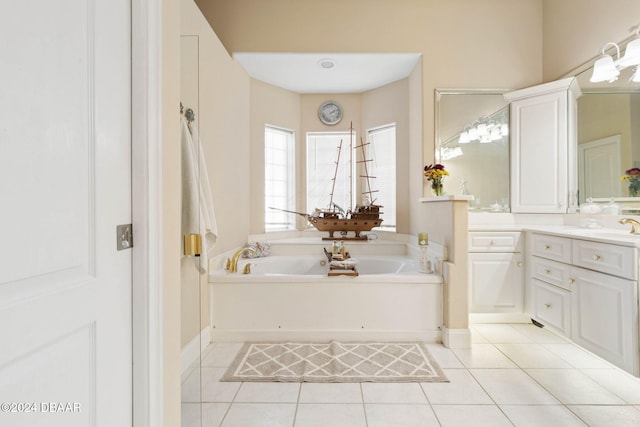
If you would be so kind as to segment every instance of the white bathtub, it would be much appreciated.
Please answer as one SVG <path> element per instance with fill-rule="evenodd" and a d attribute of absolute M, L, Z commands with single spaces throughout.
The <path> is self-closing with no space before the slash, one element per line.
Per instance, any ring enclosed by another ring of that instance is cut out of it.
<path fill-rule="evenodd" d="M 417 268 L 417 257 L 402 255 L 358 255 L 351 253 L 358 262 L 359 276 L 327 276 L 328 266 L 320 264 L 327 259 L 322 255 L 277 255 L 254 259 L 242 259 L 238 265 L 238 274 L 220 270 L 210 273 L 211 325 L 213 341 L 344 339 L 342 340 L 419 340 L 437 343 L 441 338 L 440 329 L 443 322 L 443 305 L 442 276 L 420 273 Z M 241 274 L 246 263 L 252 263 L 252 273 Z"/>
<path fill-rule="evenodd" d="M 242 272 L 246 264 L 251 264 L 251 274 L 262 276 L 317 275 L 326 277 L 329 270 L 326 256 L 270 256 L 268 257 L 243 260 L 238 263 L 238 271 Z M 375 256 L 369 255 L 353 258 L 357 263 L 357 269 L 360 275 L 414 275 L 418 274 L 417 261 L 406 256 Z M 425 279 L 424 275 L 420 274 L 420 279 Z"/>

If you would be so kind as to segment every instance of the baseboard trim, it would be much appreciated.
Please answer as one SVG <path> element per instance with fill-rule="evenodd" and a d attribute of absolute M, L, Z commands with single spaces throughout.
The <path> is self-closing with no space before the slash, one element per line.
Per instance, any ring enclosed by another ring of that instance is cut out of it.
<path fill-rule="evenodd" d="M 442 331 L 442 342 L 445 347 L 450 348 L 471 348 L 471 338 L 470 329 L 450 329 L 443 326 Z"/>
<path fill-rule="evenodd" d="M 469 322 L 473 324 L 476 323 L 531 323 L 531 316 L 524 313 L 469 313 Z"/>
<path fill-rule="evenodd" d="M 256 341 L 303 341 L 307 342 L 311 341 L 326 342 L 333 340 L 344 341 L 382 341 L 386 342 L 401 341 L 418 341 L 430 343 L 438 343 L 442 341 L 442 333 L 438 330 L 395 330 L 391 331 L 387 330 L 382 331 L 378 330 L 329 330 L 325 331 L 291 330 L 229 330 L 213 329 L 211 337 L 212 342 L 233 342 Z"/>
<path fill-rule="evenodd" d="M 181 374 L 183 378 L 188 374 L 188 371 L 192 364 L 198 360 L 203 351 L 211 341 L 211 327 L 207 326 L 186 345 L 181 349 Z"/>

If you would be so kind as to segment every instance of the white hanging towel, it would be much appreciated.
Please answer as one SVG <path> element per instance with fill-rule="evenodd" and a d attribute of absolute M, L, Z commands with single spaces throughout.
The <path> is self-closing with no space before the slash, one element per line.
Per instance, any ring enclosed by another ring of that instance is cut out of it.
<path fill-rule="evenodd" d="M 213 203 L 202 143 L 196 127 L 192 125 L 191 133 L 184 117 L 181 117 L 181 143 L 182 165 L 182 234 L 200 234 L 202 238 L 202 254 L 194 259 L 196 267 L 202 275 L 207 272 L 208 258 L 216 242 L 218 232 Z"/>

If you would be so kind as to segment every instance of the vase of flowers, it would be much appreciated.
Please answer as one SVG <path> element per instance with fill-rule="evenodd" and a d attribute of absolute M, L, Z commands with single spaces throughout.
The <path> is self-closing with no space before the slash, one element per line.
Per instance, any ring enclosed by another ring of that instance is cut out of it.
<path fill-rule="evenodd" d="M 629 197 L 638 197 L 640 194 L 640 168 L 632 168 L 625 171 L 625 175 L 621 176 L 623 180 L 627 180 L 629 184 Z"/>
<path fill-rule="evenodd" d="M 444 194 L 443 187 L 443 181 L 445 176 L 449 176 L 449 173 L 445 169 L 445 167 L 441 164 L 431 164 L 424 167 L 424 175 L 431 184 L 432 194 L 435 196 L 440 196 Z"/>

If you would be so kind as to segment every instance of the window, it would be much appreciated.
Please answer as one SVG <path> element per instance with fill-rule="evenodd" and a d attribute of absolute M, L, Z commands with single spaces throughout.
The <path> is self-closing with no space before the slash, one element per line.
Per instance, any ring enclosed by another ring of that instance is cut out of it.
<path fill-rule="evenodd" d="M 384 207 L 381 209 L 383 222 L 380 229 L 395 231 L 396 223 L 396 125 L 390 125 L 368 130 L 368 141 L 370 144 L 366 146 L 368 150 L 367 157 L 373 161 L 367 162 L 367 174 L 374 177 L 371 181 L 371 190 L 379 190 L 372 194 L 374 198 L 374 203 Z M 363 178 L 362 187 L 364 192 L 368 191 L 365 180 Z"/>
<path fill-rule="evenodd" d="M 307 177 L 306 181 L 307 193 L 306 208 L 309 213 L 317 208 L 322 209 L 330 209 L 331 194 L 333 190 L 333 203 L 346 211 L 351 208 L 354 191 L 351 181 L 355 162 L 351 162 L 350 138 L 353 138 L 353 145 L 356 141 L 355 133 L 351 136 L 348 132 L 326 132 L 322 133 L 307 133 L 307 165 L 306 169 Z M 339 164 L 336 172 L 336 160 L 337 162 L 340 154 Z"/>
<path fill-rule="evenodd" d="M 266 126 L 265 131 L 265 231 L 286 230 L 295 229 L 295 215 L 270 208 L 289 210 L 295 210 L 295 168 L 294 135 L 292 131 Z"/>

